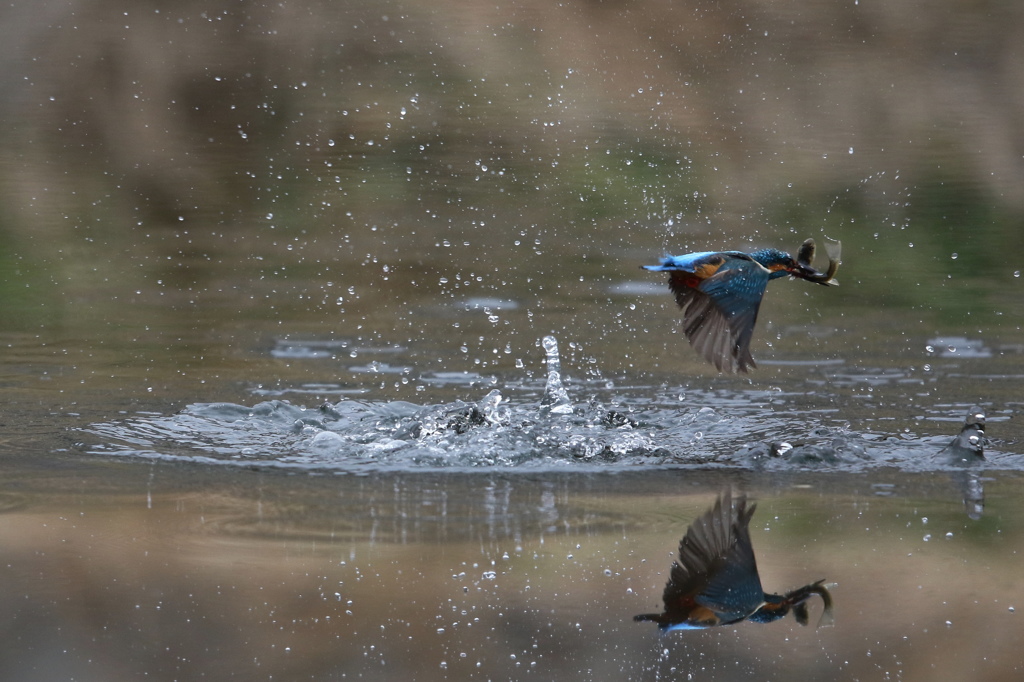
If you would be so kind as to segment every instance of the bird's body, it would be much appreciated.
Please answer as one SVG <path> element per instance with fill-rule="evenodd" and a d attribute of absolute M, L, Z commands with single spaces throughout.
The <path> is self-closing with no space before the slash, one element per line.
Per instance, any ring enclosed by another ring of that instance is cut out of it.
<path fill-rule="evenodd" d="M 750 344 L 761 301 L 769 281 L 788 275 L 823 284 L 834 283 L 832 277 L 838 265 L 838 250 L 827 276 L 811 268 L 809 261 L 814 252 L 813 241 L 809 239 L 801 249 L 799 260 L 778 249 L 764 249 L 750 253 L 736 251 L 700 252 L 678 256 L 666 256 L 659 265 L 641 266 L 648 271 L 669 272 L 669 285 L 678 305 L 684 311 L 683 330 L 691 345 L 720 371 L 745 372 L 757 366 L 750 352 Z"/>
<path fill-rule="evenodd" d="M 726 490 L 716 501 L 714 506 L 690 525 L 679 546 L 679 558 L 672 566 L 670 577 L 663 594 L 664 612 L 637 615 L 635 621 L 655 621 L 662 630 L 697 629 L 733 624 L 746 620 L 765 624 L 783 617 L 792 610 L 798 622 L 805 625 L 809 622 L 806 602 L 813 593 L 821 596 L 826 607 L 818 625 L 831 623 L 832 599 L 822 580 L 784 594 L 768 594 L 763 591 L 749 534 L 749 523 L 757 505 L 748 506 L 745 497 L 739 497 L 734 506 L 730 490 Z"/>

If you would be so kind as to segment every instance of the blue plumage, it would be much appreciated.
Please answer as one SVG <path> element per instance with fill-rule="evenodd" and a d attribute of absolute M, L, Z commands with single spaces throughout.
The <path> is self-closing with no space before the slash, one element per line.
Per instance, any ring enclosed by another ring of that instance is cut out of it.
<path fill-rule="evenodd" d="M 703 252 L 664 257 L 659 265 L 640 266 L 648 271 L 669 272 L 669 285 L 683 314 L 683 330 L 691 345 L 704 357 L 721 371 L 744 372 L 756 365 L 749 348 L 761 301 L 770 280 L 789 275 L 823 283 L 829 283 L 807 263 L 799 262 L 787 253 L 777 249 L 762 249 L 749 254 L 737 251 Z"/>

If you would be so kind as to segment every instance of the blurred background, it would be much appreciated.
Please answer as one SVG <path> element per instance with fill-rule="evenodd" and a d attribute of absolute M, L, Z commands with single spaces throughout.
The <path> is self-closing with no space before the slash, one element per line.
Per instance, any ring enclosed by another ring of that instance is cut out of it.
<path fill-rule="evenodd" d="M 447 368 L 467 342 L 472 354 L 492 351 L 443 322 L 414 315 L 462 287 L 477 296 L 531 300 L 537 329 L 561 331 L 542 316 L 578 292 L 593 296 L 663 252 L 773 245 L 794 249 L 806 236 L 842 238 L 853 279 L 822 305 L 897 306 L 934 328 L 978 320 L 1019 297 L 1019 265 L 1004 252 L 1021 231 L 1024 173 L 1024 22 L 1017 2 L 641 2 L 308 2 L 54 2 L 14 4 L 2 11 L 2 281 L 7 330 L 60 324 L 73 336 L 102 334 L 111 324 L 137 335 L 136 349 L 180 316 L 250 318 L 392 344 L 439 336 Z M 610 332 L 598 319 L 575 319 L 583 336 L 602 337 Z M 631 319 L 612 357 L 627 355 L 638 325 Z M 534 345 L 538 334 L 509 334 L 496 347 Z"/>
<path fill-rule="evenodd" d="M 788 679 L 812 669 L 819 678 L 1017 679 L 1024 662 L 1019 651 L 1020 454 L 1022 260 L 1015 251 L 1024 229 L 1024 4 L 1012 0 L 739 0 L 285 1 L 39 0 L 0 7 L 0 548 L 6 565 L 0 668 L 9 679 L 355 678 L 538 679 Z M 271 420 L 226 421 L 221 432 L 178 417 L 192 405 L 290 400 L 294 409 L 359 400 L 381 412 L 481 398 L 493 387 L 535 409 L 546 372 L 541 337 L 558 336 L 567 385 L 639 411 L 663 430 L 691 418 L 684 455 L 707 458 L 712 470 L 586 473 L 475 473 L 374 470 L 339 476 L 324 457 L 299 476 L 275 471 L 310 459 L 304 434 Z M 656 607 L 677 540 L 725 482 L 750 490 L 763 502 L 752 529 L 767 588 L 783 590 L 823 577 L 837 581 L 837 627 L 823 632 L 781 624 L 660 637 L 629 619 Z M 761 367 L 749 377 L 721 377 L 686 346 L 664 281 L 637 268 L 667 253 L 773 246 L 793 251 L 808 237 L 843 241 L 840 288 L 773 282 L 751 348 Z M 881 458 L 812 476 L 785 461 L 772 473 L 711 459 L 749 444 L 809 438 L 816 430 L 902 449 L 896 472 Z M 971 477 L 914 464 L 913 456 L 953 437 L 972 404 L 989 414 L 990 467 Z M 965 514 L 966 491 L 981 491 L 982 511 Z M 706 452 L 707 422 L 719 429 L 715 452 Z"/>

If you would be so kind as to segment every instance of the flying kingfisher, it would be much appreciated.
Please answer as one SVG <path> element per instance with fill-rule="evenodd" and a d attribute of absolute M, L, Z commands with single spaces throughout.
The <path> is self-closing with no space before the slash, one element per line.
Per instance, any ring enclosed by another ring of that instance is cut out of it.
<path fill-rule="evenodd" d="M 731 491 L 727 488 L 716 501 L 714 506 L 693 522 L 680 542 L 678 559 L 672 566 L 669 580 L 663 592 L 664 612 L 636 615 L 634 621 L 655 621 L 661 630 L 697 629 L 733 624 L 746 620 L 766 624 L 783 617 L 792 610 L 798 623 L 806 625 L 809 619 L 807 600 L 814 594 L 821 596 L 825 607 L 817 626 L 831 625 L 833 621 L 833 601 L 823 579 L 782 595 L 764 593 L 759 576 L 749 533 L 749 524 L 757 504 L 748 505 L 745 497 L 741 496 L 733 503 Z"/>
<path fill-rule="evenodd" d="M 642 269 L 669 273 L 669 286 L 683 312 L 683 330 L 691 345 L 720 371 L 745 372 L 756 365 L 749 348 L 760 304 L 769 280 L 788 275 L 824 285 L 837 285 L 834 276 L 840 261 L 840 242 L 826 243 L 829 259 L 828 271 L 822 273 L 811 266 L 815 250 L 814 240 L 808 238 L 801 247 L 796 258 L 778 249 L 762 249 L 749 254 L 737 251 L 701 252 L 677 256 L 666 256 L 659 265 L 644 265 Z"/>

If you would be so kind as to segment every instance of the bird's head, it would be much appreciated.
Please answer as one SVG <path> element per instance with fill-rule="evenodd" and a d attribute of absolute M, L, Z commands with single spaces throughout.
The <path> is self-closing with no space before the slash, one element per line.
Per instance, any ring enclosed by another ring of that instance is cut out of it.
<path fill-rule="evenodd" d="M 800 263 L 789 254 L 778 249 L 770 248 L 760 250 L 750 254 L 753 259 L 768 270 L 772 279 L 788 275 L 803 277 L 814 273 L 813 269 L 806 267 Z"/>

